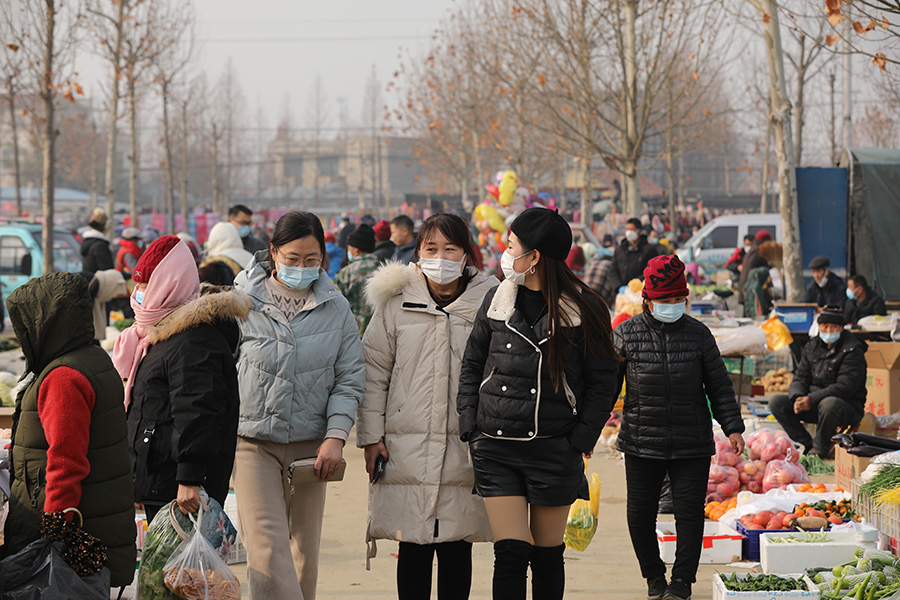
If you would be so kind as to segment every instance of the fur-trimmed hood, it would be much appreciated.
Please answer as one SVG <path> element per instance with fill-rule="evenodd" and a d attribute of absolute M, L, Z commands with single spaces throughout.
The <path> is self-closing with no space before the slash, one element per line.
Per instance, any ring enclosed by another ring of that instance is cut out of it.
<path fill-rule="evenodd" d="M 426 279 L 418 265 L 414 263 L 404 264 L 394 261 L 390 261 L 376 271 L 366 284 L 366 300 L 376 311 L 384 309 L 392 298 L 403 295 L 403 306 L 416 305 L 420 309 L 435 307 L 428 289 Z M 466 290 L 459 298 L 443 309 L 468 314 L 468 320 L 472 322 L 486 292 L 497 285 L 496 277 L 482 275 L 475 267 L 468 267 L 471 278 Z"/>
<path fill-rule="evenodd" d="M 205 292 L 217 289 L 209 286 L 200 297 L 184 304 L 173 311 L 153 327 L 148 327 L 147 336 L 151 344 L 158 343 L 186 330 L 201 324 L 212 324 L 219 320 L 232 321 L 246 320 L 249 313 L 251 304 L 249 296 L 243 292 L 238 290 Z"/>
<path fill-rule="evenodd" d="M 487 318 L 507 322 L 515 310 L 515 304 L 518 293 L 519 285 L 514 283 L 510 280 L 506 278 L 498 287 L 487 311 Z M 560 302 L 563 309 L 568 315 L 571 327 L 577 327 L 581 325 L 581 314 L 576 304 L 569 298 L 563 297 Z"/>

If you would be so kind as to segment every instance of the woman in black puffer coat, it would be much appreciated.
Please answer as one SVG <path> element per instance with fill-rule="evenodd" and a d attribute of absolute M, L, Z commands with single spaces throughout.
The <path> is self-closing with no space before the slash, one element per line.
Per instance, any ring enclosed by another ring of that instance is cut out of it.
<path fill-rule="evenodd" d="M 493 599 L 525 600 L 527 569 L 531 565 L 533 598 L 560 600 L 564 591 L 563 538 L 569 507 L 576 498 L 589 499 L 582 455 L 591 453 L 613 405 L 618 364 L 612 341 L 609 311 L 601 298 L 575 276 L 564 261 L 573 242 L 569 224 L 554 211 L 535 207 L 520 214 L 510 227 L 509 244 L 501 262 L 506 279 L 487 295 L 476 317 L 461 366 L 457 404 L 461 439 L 470 443 L 476 490 L 484 499 L 494 538 Z"/>
<path fill-rule="evenodd" d="M 742 452 L 744 426 L 731 382 L 713 336 L 705 325 L 685 314 L 688 291 L 682 262 L 674 255 L 653 258 L 645 271 L 644 312 L 620 324 L 614 332 L 616 349 L 624 360 L 620 367 L 619 381 L 626 381 L 623 421 L 616 448 L 625 454 L 627 489 L 627 516 L 631 538 L 643 575 L 648 581 L 648 599 L 684 600 L 690 598 L 702 547 L 704 508 L 710 459 L 715 452 L 710 409 L 737 453 Z M 655 530 L 655 521 L 663 479 L 668 474 L 671 481 L 678 538 L 671 584 L 666 583 L 666 567 L 660 558 Z"/>

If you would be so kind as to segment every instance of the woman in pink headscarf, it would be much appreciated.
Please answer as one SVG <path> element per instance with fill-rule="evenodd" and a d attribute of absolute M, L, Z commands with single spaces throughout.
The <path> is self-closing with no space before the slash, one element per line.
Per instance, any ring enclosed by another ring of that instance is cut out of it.
<path fill-rule="evenodd" d="M 129 445 L 135 479 L 135 501 L 144 505 L 149 521 L 168 502 L 175 500 L 183 512 L 195 512 L 199 507 L 199 486 L 203 486 L 210 496 L 223 505 L 234 460 L 239 400 L 234 356 L 239 340 L 238 320 L 246 319 L 250 304 L 247 294 L 237 291 L 201 294 L 196 264 L 189 248 L 175 236 L 163 236 L 149 246 L 134 269 L 133 280 L 137 285 L 130 301 L 137 322 L 121 334 L 116 343 L 113 361 L 124 382 Z"/>

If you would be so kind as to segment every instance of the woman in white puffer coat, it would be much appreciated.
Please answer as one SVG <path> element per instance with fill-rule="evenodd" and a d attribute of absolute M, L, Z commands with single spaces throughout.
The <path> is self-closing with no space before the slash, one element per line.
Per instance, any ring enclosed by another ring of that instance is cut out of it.
<path fill-rule="evenodd" d="M 387 459 L 382 477 L 370 485 L 368 527 L 369 559 L 375 555 L 375 539 L 388 539 L 400 541 L 397 576 L 399 600 L 431 598 L 433 556 L 438 555 L 438 600 L 467 599 L 471 588 L 472 543 L 491 541 L 491 531 L 482 500 L 473 493 L 474 477 L 467 446 L 459 438 L 456 400 L 461 360 L 477 312 L 487 292 L 498 284 L 497 278 L 481 275 L 475 267 L 471 239 L 466 222 L 454 215 L 440 214 L 427 219 L 419 230 L 417 248 L 418 262 L 405 265 L 390 262 L 374 274 L 367 285 L 367 297 L 375 312 L 363 339 L 366 368 L 366 391 L 357 415 L 357 444 L 364 449 L 371 482 L 378 455 Z"/>

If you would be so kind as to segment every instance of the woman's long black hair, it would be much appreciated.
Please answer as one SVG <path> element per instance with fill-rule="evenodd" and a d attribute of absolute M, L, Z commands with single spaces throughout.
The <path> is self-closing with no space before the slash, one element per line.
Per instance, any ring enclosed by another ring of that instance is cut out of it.
<path fill-rule="evenodd" d="M 570 328 L 574 325 L 565 306 L 566 302 L 580 314 L 586 352 L 621 361 L 614 346 L 609 308 L 603 299 L 591 288 L 585 284 L 575 275 L 564 261 L 549 256 L 545 253 L 541 253 L 539 263 L 534 267 L 540 280 L 542 293 L 548 305 L 548 364 L 550 377 L 557 392 L 564 375 L 565 350 L 568 339 L 566 335 L 557 335 L 564 328 Z"/>

